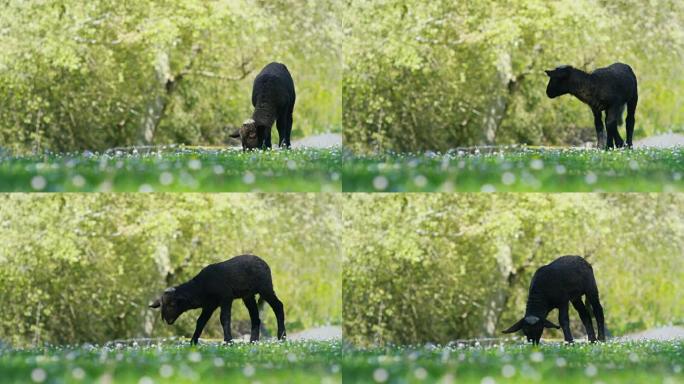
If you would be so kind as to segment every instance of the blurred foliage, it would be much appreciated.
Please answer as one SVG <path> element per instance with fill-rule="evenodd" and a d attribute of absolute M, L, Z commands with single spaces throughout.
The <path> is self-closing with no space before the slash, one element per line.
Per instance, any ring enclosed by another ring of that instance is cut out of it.
<path fill-rule="evenodd" d="M 136 2 L 59 0 L 47 1 L 6 1 L 0 16 L 0 136 L 0 145 L 18 150 L 93 150 L 137 144 L 219 144 L 226 140 L 229 126 L 237 126 L 252 113 L 251 88 L 254 77 L 268 62 L 277 61 L 287 64 L 295 81 L 298 95 L 295 110 L 293 133 L 295 137 L 325 131 L 339 131 L 341 127 L 341 23 L 337 20 L 338 6 L 337 1 L 303 1 L 289 0 L 267 1 L 228 0 L 208 2 L 197 0 L 173 0 L 150 2 Z"/>
<path fill-rule="evenodd" d="M 271 266 L 276 293 L 284 303 L 288 330 L 293 331 L 318 324 L 341 323 L 341 260 L 339 238 L 341 228 L 337 194 L 294 194 L 0 194 L 0 300 L 0 339 L 16 345 L 55 343 L 101 342 L 114 339 L 144 336 L 191 335 L 199 312 L 193 311 L 181 316 L 178 323 L 168 327 L 160 318 L 159 312 L 146 307 L 165 287 L 179 284 L 196 275 L 204 266 L 244 253 L 253 253 L 265 259 Z M 223 337 L 216 313 L 204 333 L 203 337 Z M 234 305 L 233 316 L 235 326 L 249 318 L 244 305 Z M 275 328 L 275 316 L 266 305 L 263 320 L 271 333 Z"/>
<path fill-rule="evenodd" d="M 684 79 L 681 75 L 681 63 L 684 58 L 684 3 L 676 0 L 639 1 L 635 0 L 607 1 L 579 0 L 546 1 L 542 0 L 452 1 L 387 0 L 383 1 L 348 0 L 345 9 L 343 100 L 345 143 L 358 152 L 377 148 L 400 150 L 444 150 L 458 146 L 519 143 L 536 144 L 577 144 L 596 139 L 590 108 L 570 96 L 551 101 L 545 94 L 547 78 L 543 71 L 565 63 L 589 71 L 619 61 L 630 64 L 638 77 L 640 98 L 637 110 L 635 135 L 637 139 L 659 132 L 684 130 Z"/>
<path fill-rule="evenodd" d="M 344 200 L 343 215 L 344 225 L 343 302 L 345 339 L 357 344 L 447 342 L 455 339 L 497 335 L 523 315 L 530 281 L 537 268 L 564 254 L 584 255 L 593 266 L 606 315 L 606 326 L 614 335 L 658 325 L 684 322 L 684 271 L 681 267 L 684 259 L 684 196 L 680 194 L 461 194 L 348 194 Z M 580 317 L 572 310 L 571 322 L 576 330 L 581 328 Z M 558 312 L 554 310 L 548 317 L 556 322 Z"/>

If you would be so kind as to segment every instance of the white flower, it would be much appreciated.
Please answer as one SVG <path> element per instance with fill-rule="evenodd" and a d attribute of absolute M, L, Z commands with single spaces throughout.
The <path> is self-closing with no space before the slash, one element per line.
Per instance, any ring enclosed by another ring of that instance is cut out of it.
<path fill-rule="evenodd" d="M 172 376 L 174 372 L 174 370 L 172 366 L 168 364 L 164 364 L 160 367 L 159 372 L 160 376 L 164 378 L 168 378 Z"/>
<path fill-rule="evenodd" d="M 507 364 L 502 367 L 502 376 L 506 377 L 504 378 L 509 378 L 515 375 L 516 370 L 514 366 L 510 364 Z"/>
<path fill-rule="evenodd" d="M 31 179 L 31 187 L 35 190 L 41 190 L 45 188 L 47 184 L 46 180 L 43 176 L 39 175 L 35 176 Z"/>
<path fill-rule="evenodd" d="M 598 370 L 596 366 L 592 364 L 589 364 L 585 369 L 585 373 L 588 377 L 592 377 L 597 375 L 596 374 L 598 373 Z"/>
<path fill-rule="evenodd" d="M 172 176 L 174 175 L 169 172 L 162 172 L 160 175 L 159 180 L 160 184 L 165 185 L 165 186 L 170 185 L 173 181 L 174 177 Z"/>
<path fill-rule="evenodd" d="M 255 181 L 255 177 L 254 173 L 248 171 L 243 175 L 243 179 L 242 179 L 245 184 L 253 184 Z"/>
<path fill-rule="evenodd" d="M 373 373 L 373 379 L 377 382 L 381 383 L 386 382 L 389 376 L 388 371 L 383 368 L 377 368 Z"/>
<path fill-rule="evenodd" d="M 76 174 L 78 175 L 73 176 L 71 180 L 72 184 L 76 187 L 78 188 L 82 188 L 85 184 L 85 179 L 83 176 Z"/>
<path fill-rule="evenodd" d="M 242 370 L 245 377 L 250 377 L 254 375 L 255 373 L 255 367 L 250 364 L 247 364 Z"/>
<path fill-rule="evenodd" d="M 594 174 L 596 173 L 589 171 L 585 177 L 585 182 L 590 185 L 596 183 L 598 178 L 596 174 Z"/>
<path fill-rule="evenodd" d="M 73 378 L 76 380 L 82 380 L 85 376 L 85 372 L 82 368 L 78 367 L 75 367 L 72 371 L 71 373 Z"/>
<path fill-rule="evenodd" d="M 422 367 L 419 367 L 414 370 L 414 375 L 417 379 L 422 381 L 423 380 L 427 378 L 428 373 L 426 369 Z"/>
<path fill-rule="evenodd" d="M 544 359 L 543 353 L 542 353 L 538 351 L 534 351 L 530 356 L 530 360 L 534 362 L 542 362 Z"/>
<path fill-rule="evenodd" d="M 504 172 L 502 175 L 502 183 L 505 185 L 510 185 L 514 183 L 516 179 L 516 175 L 511 172 Z"/>
<path fill-rule="evenodd" d="M 376 176 L 373 180 L 373 185 L 376 190 L 385 190 L 388 186 L 388 181 L 386 177 L 382 176 Z"/>
<path fill-rule="evenodd" d="M 44 369 L 40 368 L 34 368 L 31 373 L 31 377 L 32 381 L 39 383 L 44 382 L 47 376 L 47 375 Z"/>
<path fill-rule="evenodd" d="M 202 357 L 200 353 L 196 351 L 192 351 L 188 356 L 188 360 L 192 362 L 200 362 L 202 359 Z"/>

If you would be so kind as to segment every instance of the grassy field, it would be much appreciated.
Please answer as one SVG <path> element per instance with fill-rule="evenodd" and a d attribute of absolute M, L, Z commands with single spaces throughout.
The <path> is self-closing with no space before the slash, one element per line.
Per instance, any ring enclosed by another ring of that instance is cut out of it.
<path fill-rule="evenodd" d="M 684 148 L 668 149 L 641 149 L 608 151 L 572 148 L 530 148 L 526 147 L 502 148 L 464 150 L 445 153 L 406 154 L 390 153 L 371 155 L 359 155 L 345 154 L 342 170 L 343 190 L 347 192 L 360 191 L 371 192 L 438 191 L 487 192 L 502 191 L 525 192 L 556 192 L 631 191 L 645 192 L 684 191 Z"/>
<path fill-rule="evenodd" d="M 170 147 L 149 149 L 134 149 L 111 151 L 104 154 L 85 153 L 71 154 L 52 154 L 36 156 L 13 156 L 0 153 L 0 191 L 9 192 L 53 192 L 110 191 L 133 192 L 160 191 L 183 192 L 249 192 L 253 191 L 276 192 L 333 192 L 342 190 L 340 176 L 342 153 L 341 148 L 325 149 L 303 149 L 244 152 L 238 149 L 225 149 Z"/>
<path fill-rule="evenodd" d="M 228 346 L 216 343 L 191 347 L 186 343 L 174 341 L 148 345 L 126 344 L 117 344 L 105 347 L 88 346 L 23 350 L 0 349 L 0 382 L 5 383 L 43 382 L 48 383 L 85 383 L 89 382 L 112 383 L 228 383 L 341 383 L 341 342 L 264 342 L 256 344 L 238 343 Z"/>
<path fill-rule="evenodd" d="M 344 348 L 343 377 L 346 382 L 361 383 L 416 383 L 423 382 L 492 384 L 499 383 L 684 383 L 684 342 L 650 342 L 611 342 L 603 344 L 576 343 L 570 346 L 557 343 L 547 343 L 537 347 L 520 344 L 494 345 L 486 347 L 474 346 L 434 347 L 393 347 L 369 349 Z"/>

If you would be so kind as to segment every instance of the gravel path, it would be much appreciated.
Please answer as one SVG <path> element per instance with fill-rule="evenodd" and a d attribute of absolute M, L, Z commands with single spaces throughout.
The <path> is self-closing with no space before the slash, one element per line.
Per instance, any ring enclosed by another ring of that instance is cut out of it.
<path fill-rule="evenodd" d="M 342 146 L 342 135 L 335 133 L 326 133 L 324 134 L 315 135 L 292 141 L 292 148 L 329 148 L 335 146 Z M 279 150 L 277 142 L 277 132 L 276 135 L 272 137 L 272 150 Z M 239 143 L 228 147 L 235 149 L 243 149 Z M 238 141 L 231 141 L 236 143 Z"/>
<path fill-rule="evenodd" d="M 288 335 L 288 339 L 293 340 L 321 340 L 342 339 L 342 330 L 340 326 L 324 326 L 322 327 L 312 328 L 290 335 Z"/>
<path fill-rule="evenodd" d="M 655 328 L 640 332 L 627 335 L 617 338 L 623 340 L 641 340 L 645 339 L 658 340 L 665 340 L 684 339 L 684 327 L 676 326 L 664 326 L 666 327 Z"/>
<path fill-rule="evenodd" d="M 310 136 L 293 142 L 292 145 L 293 148 L 301 148 L 305 147 L 314 148 L 328 148 L 334 146 L 342 146 L 342 135 L 334 133 L 327 133 L 318 135 Z"/>
<path fill-rule="evenodd" d="M 647 147 L 662 148 L 668 148 L 680 146 L 684 146 L 684 135 L 671 133 L 648 137 L 640 140 L 638 140 L 634 143 L 634 147 L 639 148 Z"/>

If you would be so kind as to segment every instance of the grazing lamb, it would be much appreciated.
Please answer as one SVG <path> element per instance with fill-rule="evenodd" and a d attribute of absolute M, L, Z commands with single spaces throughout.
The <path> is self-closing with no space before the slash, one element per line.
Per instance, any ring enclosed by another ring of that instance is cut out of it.
<path fill-rule="evenodd" d="M 593 113 L 599 148 L 605 148 L 622 147 L 624 143 L 618 132 L 617 128 L 622 122 L 622 114 L 626 103 L 627 107 L 626 130 L 626 144 L 631 149 L 635 120 L 635 114 L 638 98 L 636 77 L 630 66 L 620 63 L 616 63 L 604 68 L 599 68 L 591 73 L 587 73 L 571 66 L 560 66 L 553 70 L 544 71 L 550 77 L 546 92 L 548 97 L 553 98 L 569 93 L 591 107 Z M 602 120 L 602 111 L 606 112 L 605 122 L 607 133 L 607 142 Z"/>
<path fill-rule="evenodd" d="M 271 128 L 275 120 L 279 136 L 279 147 L 289 148 L 292 125 L 292 116 L 296 97 L 293 79 L 285 65 L 273 62 L 264 67 L 254 80 L 252 95 L 252 103 L 255 109 L 251 119 L 246 120 L 240 129 L 229 136 L 241 139 L 243 150 L 257 148 L 262 149 L 271 148 Z"/>
<path fill-rule="evenodd" d="M 525 316 L 503 333 L 512 333 L 522 329 L 528 340 L 538 345 L 544 328 L 562 328 L 566 342 L 572 342 L 573 338 L 569 326 L 568 303 L 569 301 L 577 311 L 585 328 L 590 341 L 595 343 L 596 339 L 589 310 L 581 300 L 581 295 L 586 295 L 586 301 L 590 304 L 597 322 L 599 341 L 605 341 L 604 320 L 603 308 L 600 303 L 598 290 L 591 265 L 583 258 L 579 256 L 562 256 L 549 264 L 539 268 L 533 276 L 529 291 Z M 553 308 L 558 308 L 560 327 L 552 323 L 545 318 Z"/>
<path fill-rule="evenodd" d="M 279 340 L 285 337 L 284 314 L 283 305 L 274 292 L 271 277 L 270 269 L 267 263 L 259 257 L 251 255 L 241 255 L 220 263 L 212 264 L 202 269 L 199 274 L 189 281 L 175 287 L 166 289 L 163 294 L 150 305 L 151 309 L 161 307 L 161 318 L 171 325 L 184 312 L 191 309 L 202 308 L 202 312 L 197 320 L 196 327 L 191 340 L 191 344 L 196 344 L 206 324 L 215 310 L 220 307 L 221 311 L 220 318 L 223 329 L 225 342 L 231 342 L 231 306 L 234 299 L 242 299 L 248 310 L 251 320 L 251 329 L 250 342 L 258 341 L 260 324 L 258 305 L 255 297 L 256 293 L 271 306 L 277 319 L 277 335 Z"/>

